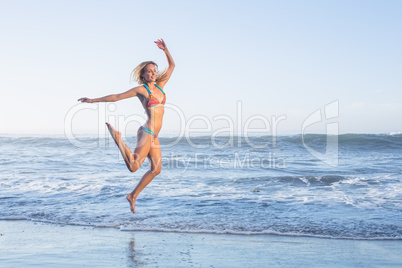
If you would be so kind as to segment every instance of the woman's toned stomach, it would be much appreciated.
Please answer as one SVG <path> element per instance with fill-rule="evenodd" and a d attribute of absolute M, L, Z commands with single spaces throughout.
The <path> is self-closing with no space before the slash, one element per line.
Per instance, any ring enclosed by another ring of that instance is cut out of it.
<path fill-rule="evenodd" d="M 153 131 L 156 134 L 158 134 L 162 126 L 164 111 L 164 107 L 162 106 L 160 107 L 154 107 L 152 108 L 147 111 L 148 119 L 146 123 L 143 125 Z"/>

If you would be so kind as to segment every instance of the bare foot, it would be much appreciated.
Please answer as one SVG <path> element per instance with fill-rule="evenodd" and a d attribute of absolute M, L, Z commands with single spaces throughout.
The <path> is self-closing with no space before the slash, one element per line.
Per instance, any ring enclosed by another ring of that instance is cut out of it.
<path fill-rule="evenodd" d="M 112 137 L 116 143 L 118 146 L 121 140 L 121 132 L 117 131 L 108 123 L 106 123 L 107 126 L 110 133 Z"/>
<path fill-rule="evenodd" d="M 130 204 L 130 208 L 133 213 L 136 213 L 135 208 L 135 198 L 130 195 L 132 194 L 130 194 L 126 196 L 126 198 Z"/>

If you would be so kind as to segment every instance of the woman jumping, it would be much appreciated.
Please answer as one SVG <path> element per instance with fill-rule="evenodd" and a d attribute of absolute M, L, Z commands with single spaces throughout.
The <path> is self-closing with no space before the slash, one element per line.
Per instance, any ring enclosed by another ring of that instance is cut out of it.
<path fill-rule="evenodd" d="M 168 66 L 162 73 L 158 73 L 157 64 L 151 61 L 143 62 L 135 68 L 132 74 L 133 78 L 141 85 L 133 88 L 123 93 L 110 95 L 104 97 L 92 99 L 84 97 L 79 99 L 78 101 L 90 103 L 97 102 L 113 102 L 137 96 L 142 104 L 147 115 L 147 122 L 139 128 L 137 134 L 137 144 L 133 153 L 121 139 L 121 132 L 117 131 L 108 123 L 106 123 L 110 133 L 117 145 L 122 155 L 128 169 L 132 172 L 136 172 L 148 156 L 151 165 L 150 169 L 145 173 L 136 187 L 126 198 L 130 204 L 131 211 L 135 214 L 135 201 L 139 194 L 161 171 L 161 152 L 158 134 L 162 126 L 164 111 L 164 105 L 166 101 L 166 96 L 163 90 L 164 86 L 168 81 L 174 69 L 175 64 L 171 56 L 163 39 L 155 41 L 158 47 L 163 50 L 167 58 Z"/>

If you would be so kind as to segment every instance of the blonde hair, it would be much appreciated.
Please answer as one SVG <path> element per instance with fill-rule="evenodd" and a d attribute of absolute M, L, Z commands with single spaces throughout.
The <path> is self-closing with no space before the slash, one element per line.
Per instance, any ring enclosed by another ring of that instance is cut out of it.
<path fill-rule="evenodd" d="M 164 70 L 160 73 L 158 70 L 158 66 L 155 62 L 151 61 L 146 61 L 141 63 L 132 71 L 132 72 L 130 76 L 132 80 L 136 81 L 139 84 L 144 84 L 145 82 L 143 79 L 142 75 L 144 70 L 147 65 L 152 64 L 155 66 L 157 73 L 156 83 L 164 81 L 166 79 L 166 75 L 167 69 Z"/>

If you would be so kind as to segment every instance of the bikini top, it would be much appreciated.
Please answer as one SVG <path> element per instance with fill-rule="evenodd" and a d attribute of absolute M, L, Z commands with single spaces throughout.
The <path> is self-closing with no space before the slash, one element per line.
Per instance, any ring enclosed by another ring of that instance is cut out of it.
<path fill-rule="evenodd" d="M 148 95 L 148 100 L 147 107 L 152 107 L 156 106 L 160 104 L 164 105 L 166 101 L 166 95 L 162 89 L 155 83 L 154 85 L 158 88 L 160 89 L 164 96 L 162 102 L 158 102 L 160 101 L 155 97 L 154 97 L 146 84 L 143 84 L 146 89 L 147 89 L 149 96 Z"/>

